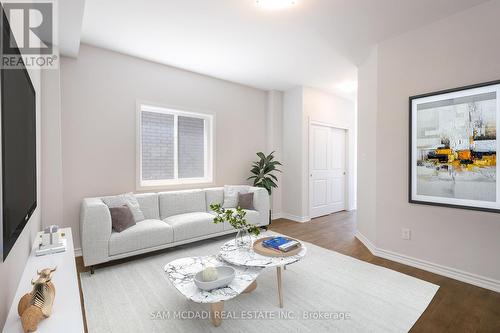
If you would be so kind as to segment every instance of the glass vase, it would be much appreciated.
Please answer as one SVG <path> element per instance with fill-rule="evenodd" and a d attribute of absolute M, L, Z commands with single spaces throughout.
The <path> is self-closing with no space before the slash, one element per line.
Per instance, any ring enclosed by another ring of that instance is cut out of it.
<path fill-rule="evenodd" d="M 250 248 L 252 241 L 251 237 L 247 229 L 245 228 L 241 228 L 243 229 L 238 229 L 238 231 L 235 237 L 235 243 L 237 247 L 242 248 Z"/>

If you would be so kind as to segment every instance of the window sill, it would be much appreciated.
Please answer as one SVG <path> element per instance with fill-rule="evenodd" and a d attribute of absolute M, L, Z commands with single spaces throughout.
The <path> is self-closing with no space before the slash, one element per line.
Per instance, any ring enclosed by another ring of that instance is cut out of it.
<path fill-rule="evenodd" d="M 205 187 L 215 186 L 215 182 L 210 178 L 193 178 L 189 179 L 166 181 L 142 181 L 138 183 L 136 187 L 137 191 L 151 191 L 168 190 L 187 189 L 191 189 Z"/>

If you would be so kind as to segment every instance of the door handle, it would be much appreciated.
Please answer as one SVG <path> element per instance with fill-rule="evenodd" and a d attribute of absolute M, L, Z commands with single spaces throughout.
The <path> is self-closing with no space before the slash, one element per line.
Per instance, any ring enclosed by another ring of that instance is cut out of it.
<path fill-rule="evenodd" d="M 343 175 L 346 175 L 346 172 L 344 170 Z"/>

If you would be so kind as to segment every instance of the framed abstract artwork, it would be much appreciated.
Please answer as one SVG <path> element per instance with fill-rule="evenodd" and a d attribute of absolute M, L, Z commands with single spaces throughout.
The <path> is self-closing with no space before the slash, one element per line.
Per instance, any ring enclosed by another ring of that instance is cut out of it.
<path fill-rule="evenodd" d="M 496 161 L 496 154 L 499 148 L 497 137 L 497 130 L 500 126 L 500 80 L 481 84 L 410 97 L 409 146 L 409 203 L 416 203 L 495 212 L 500 213 L 500 183 L 497 178 L 499 170 Z"/>

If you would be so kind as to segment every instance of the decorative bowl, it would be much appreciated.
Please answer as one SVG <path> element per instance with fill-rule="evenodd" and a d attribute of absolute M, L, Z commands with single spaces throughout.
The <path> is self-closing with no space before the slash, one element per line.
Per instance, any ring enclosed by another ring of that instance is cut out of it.
<path fill-rule="evenodd" d="M 211 290 L 227 286 L 235 277 L 235 272 L 234 268 L 227 266 L 220 266 L 216 267 L 218 275 L 217 279 L 213 281 L 203 281 L 202 277 L 203 271 L 198 272 L 194 277 L 194 281 L 198 288 L 208 291 Z"/>

